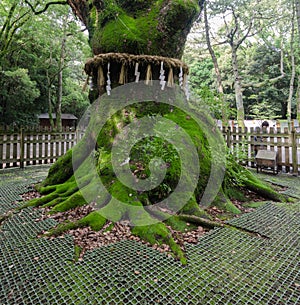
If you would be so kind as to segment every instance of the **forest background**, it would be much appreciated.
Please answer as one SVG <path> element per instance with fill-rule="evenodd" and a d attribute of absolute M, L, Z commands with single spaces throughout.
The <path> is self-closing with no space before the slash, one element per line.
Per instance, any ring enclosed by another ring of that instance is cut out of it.
<path fill-rule="evenodd" d="M 207 0 L 201 15 L 189 35 L 183 60 L 190 66 L 189 84 L 191 90 L 198 100 L 204 101 L 209 107 L 216 119 L 222 119 L 225 125 L 228 119 L 237 120 L 242 127 L 244 119 L 285 119 L 289 121 L 300 118 L 300 54 L 299 50 L 300 0 L 281 0 L 277 1 L 265 0 L 250 1 L 246 0 Z M 84 62 L 93 55 L 88 45 L 88 36 L 80 21 L 75 18 L 68 5 L 48 5 L 52 1 L 2 0 L 0 6 L 0 124 L 20 126 L 37 125 L 39 113 L 56 113 L 58 119 L 62 113 L 71 113 L 80 118 L 89 104 L 88 91 L 92 89 L 87 82 L 87 78 L 83 71 Z M 53 127 L 60 129 L 61 125 L 52 121 Z M 62 4 L 66 1 L 53 1 Z"/>

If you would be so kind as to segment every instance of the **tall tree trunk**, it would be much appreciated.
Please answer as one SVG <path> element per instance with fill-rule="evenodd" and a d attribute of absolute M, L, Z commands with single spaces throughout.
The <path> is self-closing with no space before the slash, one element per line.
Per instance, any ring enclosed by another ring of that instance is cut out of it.
<path fill-rule="evenodd" d="M 297 21 L 298 35 L 298 48 L 300 45 L 300 0 L 296 0 L 295 2 L 296 8 L 296 17 Z M 298 75 L 298 83 L 296 99 L 297 105 L 297 119 L 299 123 L 300 121 L 300 75 Z"/>
<path fill-rule="evenodd" d="M 287 114 L 288 128 L 290 132 L 291 130 L 291 124 L 292 106 L 292 102 L 294 90 L 294 84 L 296 72 L 295 62 L 294 49 L 294 34 L 295 26 L 294 28 L 295 12 L 295 5 L 293 5 L 293 11 L 292 18 L 291 23 L 292 21 L 291 34 L 290 48 L 291 68 L 292 68 L 290 81 L 289 88 L 289 93 L 287 103 Z"/>
<path fill-rule="evenodd" d="M 47 67 L 46 70 L 46 74 L 48 93 L 48 110 L 50 126 L 52 130 L 55 130 L 55 125 L 53 117 L 53 112 L 52 95 L 52 81 L 49 75 L 49 72 Z M 49 66 L 53 65 L 52 64 L 52 51 L 50 50 Z"/>
<path fill-rule="evenodd" d="M 55 110 L 56 112 L 56 127 L 58 132 L 62 132 L 62 104 L 63 84 L 63 73 L 65 60 L 66 52 L 67 32 L 67 25 L 68 15 L 66 15 L 63 21 L 63 37 L 62 35 L 60 54 L 58 69 L 58 78 L 57 97 Z"/>
<path fill-rule="evenodd" d="M 211 44 L 210 35 L 210 31 L 207 14 L 207 7 L 205 2 L 204 5 L 203 10 L 204 14 L 205 30 L 206 37 L 206 41 L 209 52 L 212 59 L 216 76 L 217 80 L 217 88 L 219 95 L 220 100 L 221 98 L 222 112 L 222 122 L 223 126 L 228 126 L 228 118 L 226 110 L 226 104 L 223 87 L 221 73 L 218 62 L 217 58 Z"/>
<path fill-rule="evenodd" d="M 239 73 L 238 63 L 237 56 L 237 49 L 233 42 L 231 45 L 232 55 L 232 64 L 234 79 L 234 85 L 236 102 L 238 126 L 244 128 L 245 128 L 244 120 L 245 118 L 242 89 L 241 81 Z"/>
<path fill-rule="evenodd" d="M 63 73 L 65 56 L 66 36 L 66 32 L 64 32 L 64 35 L 62 39 L 61 45 L 61 49 L 59 65 L 58 69 L 58 84 L 57 93 L 56 112 L 56 125 L 57 131 L 61 132 L 62 130 L 62 104 L 63 84 Z"/>
<path fill-rule="evenodd" d="M 298 29 L 299 39 L 300 41 L 300 0 L 295 0 L 296 11 L 297 25 Z"/>
<path fill-rule="evenodd" d="M 299 123 L 300 121 L 300 75 L 298 75 L 298 84 L 296 94 L 296 117 Z"/>

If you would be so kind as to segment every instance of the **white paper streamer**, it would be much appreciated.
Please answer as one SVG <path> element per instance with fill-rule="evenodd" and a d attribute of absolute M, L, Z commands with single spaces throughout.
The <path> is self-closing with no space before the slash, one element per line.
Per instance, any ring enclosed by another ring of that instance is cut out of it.
<path fill-rule="evenodd" d="M 164 75 L 165 73 L 163 65 L 163 62 L 161 62 L 160 76 L 159 78 L 160 80 L 161 90 L 164 90 L 166 83 L 165 79 L 165 75 Z"/>
<path fill-rule="evenodd" d="M 179 84 L 180 88 L 184 89 L 183 88 L 183 70 L 181 65 L 180 69 L 179 78 Z"/>
<path fill-rule="evenodd" d="M 136 78 L 135 82 L 138 83 L 139 81 L 140 76 L 140 72 L 138 71 L 139 63 L 136 63 L 135 68 L 135 74 Z"/>
<path fill-rule="evenodd" d="M 108 71 L 107 72 L 107 85 L 106 87 L 107 95 L 110 95 L 111 93 L 111 87 L 110 72 L 110 61 L 107 66 Z"/>

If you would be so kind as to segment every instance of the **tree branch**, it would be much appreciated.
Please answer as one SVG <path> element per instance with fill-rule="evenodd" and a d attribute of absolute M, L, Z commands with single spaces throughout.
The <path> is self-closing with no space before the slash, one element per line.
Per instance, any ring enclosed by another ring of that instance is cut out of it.
<path fill-rule="evenodd" d="M 43 13 L 47 10 L 49 6 L 54 5 L 67 5 L 68 3 L 68 1 L 55 1 L 47 3 L 43 9 L 38 11 L 36 11 L 34 7 L 32 5 L 28 0 L 25 0 L 25 2 L 30 8 L 35 15 L 38 15 Z"/>

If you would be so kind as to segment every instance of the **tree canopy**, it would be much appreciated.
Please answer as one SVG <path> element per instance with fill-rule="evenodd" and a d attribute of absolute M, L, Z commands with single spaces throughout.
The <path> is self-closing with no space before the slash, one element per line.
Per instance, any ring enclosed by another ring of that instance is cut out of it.
<path fill-rule="evenodd" d="M 1 78 L 0 103 L 0 124 L 29 125 L 37 124 L 37 115 L 44 112 L 56 112 L 58 103 L 61 103 L 61 111 L 70 112 L 79 117 L 89 104 L 87 93 L 82 90 L 86 77 L 83 72 L 83 65 L 85 60 L 90 54 L 87 35 L 82 32 L 82 26 L 75 19 L 68 5 L 47 5 L 49 2 L 42 5 L 33 1 L 4 1 L 0 4 L 0 23 L 2 27 L 0 33 L 0 50 L 1 74 L 6 76 Z M 42 11 L 46 4 L 47 8 L 42 14 L 35 14 L 32 10 Z M 27 92 L 22 88 L 21 83 L 25 86 L 30 81 Z M 16 88 L 20 89 L 12 94 L 6 94 Z M 61 90 L 62 99 L 59 99 L 59 86 Z M 61 74 L 61 83 L 59 77 Z"/>

